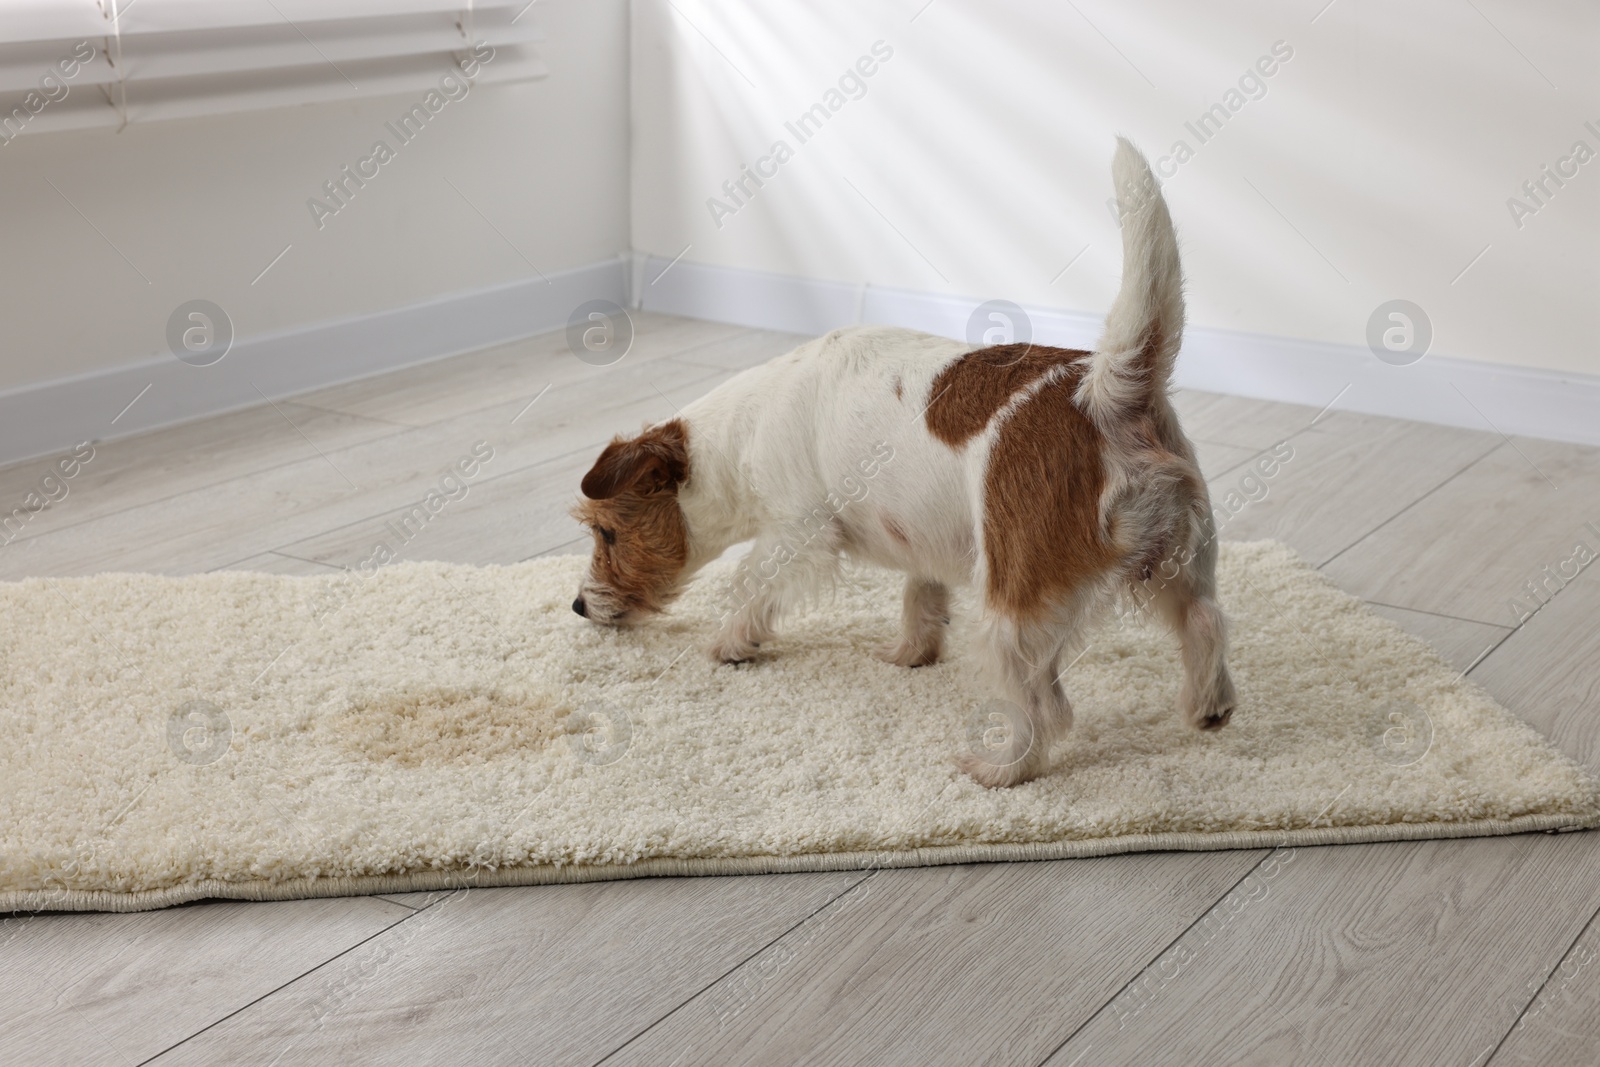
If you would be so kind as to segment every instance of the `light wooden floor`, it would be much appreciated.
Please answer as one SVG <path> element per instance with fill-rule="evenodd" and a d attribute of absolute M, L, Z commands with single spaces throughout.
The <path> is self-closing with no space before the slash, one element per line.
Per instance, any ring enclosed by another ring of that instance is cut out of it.
<path fill-rule="evenodd" d="M 1377 1064 L 1586 1064 L 1600 1061 L 1600 834 L 1585 833 L 1297 850 L 1129 855 L 1094 860 L 738 878 L 680 879 L 257 904 L 205 903 L 138 915 L 50 914 L 0 920 L 0 1063 L 9 1064 L 716 1064 Z M 0 552 L 0 579 L 127 569 L 180 573 L 227 567 L 321 574 L 351 563 L 476 440 L 496 451 L 467 498 L 407 547 L 409 557 L 489 564 L 582 548 L 566 509 L 597 446 L 794 344 L 794 336 L 642 314 L 634 352 L 610 369 L 583 365 L 554 334 L 100 447 L 61 499 Z M 1287 438 L 1295 455 L 1224 531 L 1227 538 L 1280 537 L 1386 616 L 1425 638 L 1574 757 L 1600 766 L 1600 567 L 1581 575 L 1520 627 L 1507 604 L 1527 579 L 1571 556 L 1585 522 L 1600 524 L 1600 451 L 1573 446 L 1213 395 L 1182 394 L 1181 409 L 1217 495 L 1240 484 L 1256 454 Z M 21 502 L 48 462 L 0 469 L 0 501 Z"/>

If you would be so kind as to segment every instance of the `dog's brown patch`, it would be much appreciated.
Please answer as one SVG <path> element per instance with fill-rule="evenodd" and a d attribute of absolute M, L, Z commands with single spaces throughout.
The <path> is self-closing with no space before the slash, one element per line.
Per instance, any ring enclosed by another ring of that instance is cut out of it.
<path fill-rule="evenodd" d="M 892 381 L 893 391 L 897 399 L 903 399 L 903 384 L 902 380 L 899 376 L 895 376 Z"/>
<path fill-rule="evenodd" d="M 646 430 L 635 438 L 615 437 L 602 452 L 581 483 L 582 494 L 593 500 L 612 499 L 625 492 L 650 493 L 674 489 L 688 478 L 688 434 L 682 419 L 675 419 Z"/>
<path fill-rule="evenodd" d="M 988 567 L 987 597 L 991 605 L 1018 619 L 1040 618 L 1046 608 L 1118 562 L 1117 549 L 1100 525 L 1099 508 L 1106 481 L 1103 434 L 1073 400 L 1082 372 L 1076 366 L 1043 386 L 1016 409 L 1000 428 L 989 455 L 985 484 L 984 547 Z"/>
<path fill-rule="evenodd" d="M 1086 356 L 1088 352 L 1024 344 L 1013 344 L 974 350 L 942 369 L 932 383 L 925 421 L 930 433 L 951 447 L 959 447 L 983 430 L 1007 401 L 1053 368 Z"/>
<path fill-rule="evenodd" d="M 882 521 L 885 530 L 892 539 L 903 546 L 909 545 L 909 538 L 902 526 L 892 517 L 892 516 L 884 515 Z"/>
<path fill-rule="evenodd" d="M 595 545 L 591 565 L 591 579 L 627 609 L 659 612 L 673 596 L 688 555 L 687 529 L 677 499 L 677 488 L 689 478 L 688 432 L 682 421 L 674 419 L 631 439 L 618 437 L 609 444 L 583 480 L 582 491 L 587 498 L 574 509 L 573 515 L 593 531 Z"/>

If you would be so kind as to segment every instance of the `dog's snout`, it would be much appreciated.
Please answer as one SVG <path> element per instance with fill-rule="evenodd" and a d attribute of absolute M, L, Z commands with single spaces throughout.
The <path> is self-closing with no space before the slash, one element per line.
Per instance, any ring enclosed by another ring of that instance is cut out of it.
<path fill-rule="evenodd" d="M 587 609 L 585 601 L 583 597 L 579 596 L 572 602 L 572 609 L 578 616 L 587 617 Z"/>

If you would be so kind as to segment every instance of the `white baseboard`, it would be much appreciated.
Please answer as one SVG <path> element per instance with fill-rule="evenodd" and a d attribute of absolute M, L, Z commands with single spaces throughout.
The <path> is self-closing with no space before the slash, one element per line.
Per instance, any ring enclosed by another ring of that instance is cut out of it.
<path fill-rule="evenodd" d="M 1275 337 L 1214 328 L 1188 328 L 1175 379 L 1180 387 L 1323 407 L 1338 398 L 1333 408 L 1479 430 L 1600 446 L 1600 378 L 1430 355 L 1408 366 L 1386 365 L 1363 346 Z M 670 261 L 651 256 L 642 277 L 655 280 L 638 288 L 643 309 L 813 335 L 860 321 L 898 325 L 956 338 L 964 338 L 968 317 L 982 299 L 847 284 L 681 261 L 662 273 Z M 1025 306 L 1037 342 L 1056 346 L 1088 348 L 1099 338 L 1101 315 Z"/>
<path fill-rule="evenodd" d="M 130 366 L 34 385 L 0 394 L 0 464 L 71 448 L 77 442 L 107 440 L 262 403 L 262 395 L 275 399 L 564 327 L 572 310 L 589 299 L 603 298 L 625 305 L 628 282 L 625 262 L 618 258 L 531 280 L 451 295 L 428 302 L 271 335 L 240 338 L 217 364 L 196 368 L 169 356 Z"/>
<path fill-rule="evenodd" d="M 0 464 L 67 449 L 80 440 L 107 440 L 259 404 L 262 394 L 275 399 L 560 328 L 576 305 L 600 297 L 626 305 L 631 288 L 636 305 L 648 310 L 813 335 L 856 322 L 878 322 L 961 338 L 978 299 L 833 282 L 685 262 L 653 257 L 609 260 L 530 281 L 456 294 L 419 304 L 278 334 L 239 339 L 225 358 L 210 367 L 192 367 L 171 357 L 0 393 Z M 1179 386 L 1322 407 L 1341 394 L 1334 408 L 1600 446 L 1600 378 L 1431 356 L 1407 367 L 1385 365 L 1363 347 L 1191 327 L 1176 372 Z M 1088 348 L 1100 334 L 1100 315 L 1027 306 L 1037 342 Z"/>

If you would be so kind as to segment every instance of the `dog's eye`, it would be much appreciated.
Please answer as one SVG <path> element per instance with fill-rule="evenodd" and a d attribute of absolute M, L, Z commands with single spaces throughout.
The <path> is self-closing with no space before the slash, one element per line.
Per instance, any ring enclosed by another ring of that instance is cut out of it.
<path fill-rule="evenodd" d="M 606 544 L 614 546 L 616 538 L 615 531 L 604 527 L 595 527 L 596 531 L 600 534 Z"/>

